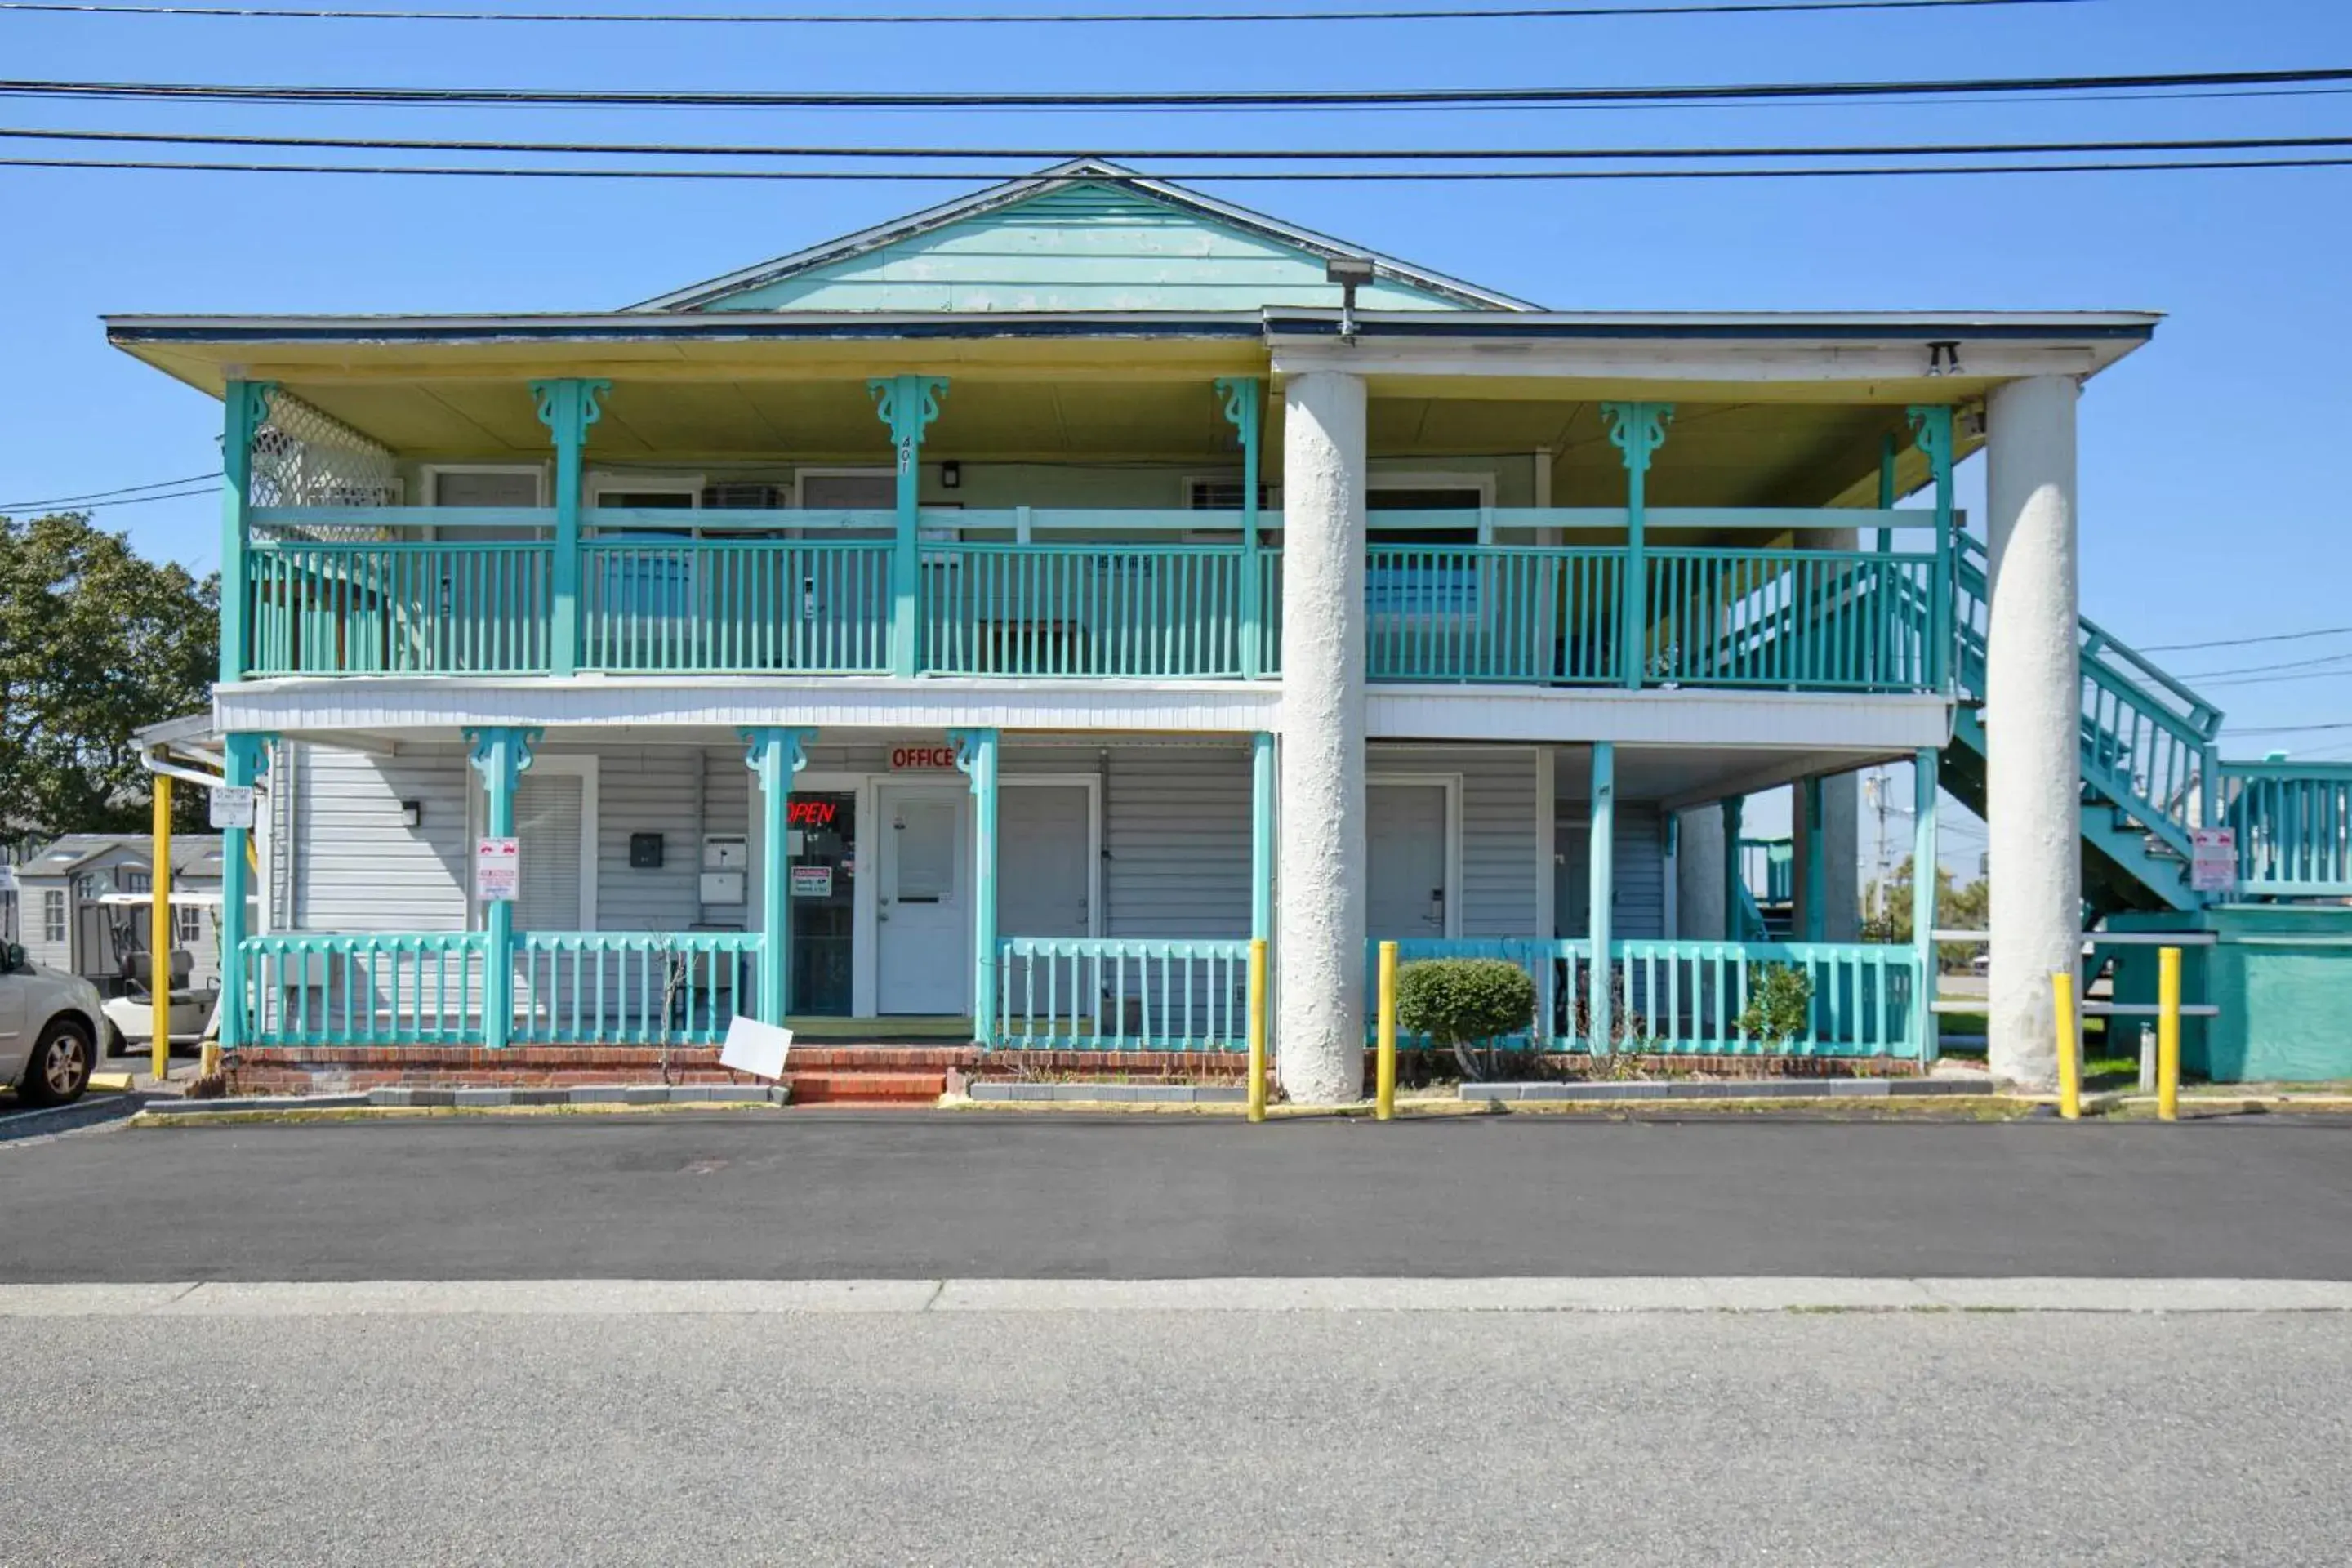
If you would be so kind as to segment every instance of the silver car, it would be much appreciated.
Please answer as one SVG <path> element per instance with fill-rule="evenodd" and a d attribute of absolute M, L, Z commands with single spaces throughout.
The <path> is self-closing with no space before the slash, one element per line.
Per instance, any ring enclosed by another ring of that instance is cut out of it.
<path fill-rule="evenodd" d="M 94 985 L 75 976 L 29 963 L 21 945 L 0 943 L 0 1085 L 14 1085 L 23 1104 L 60 1105 L 79 1099 L 87 1089 L 96 1060 L 97 1043 L 102 1037 L 101 998 Z"/>

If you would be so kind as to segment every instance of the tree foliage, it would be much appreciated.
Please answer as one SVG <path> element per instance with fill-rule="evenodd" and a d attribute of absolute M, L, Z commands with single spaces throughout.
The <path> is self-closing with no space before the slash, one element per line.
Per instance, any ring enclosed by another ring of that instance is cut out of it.
<path fill-rule="evenodd" d="M 1864 919 L 1864 932 L 1865 941 L 1906 944 L 1913 941 L 1913 860 L 1907 857 L 1884 884 L 1873 882 L 1865 894 L 1865 907 L 1885 911 Z M 1987 931 L 1989 916 L 1989 882 L 1981 878 L 1964 885 L 1958 883 L 1951 871 L 1939 866 L 1937 869 L 1937 928 L 1946 930 Z M 1948 971 L 1966 969 L 1981 944 L 1948 942 L 1937 944 L 1939 968 Z"/>
<path fill-rule="evenodd" d="M 217 659 L 219 584 L 216 575 L 199 580 L 177 563 L 149 562 L 133 552 L 125 536 L 94 528 L 86 514 L 63 513 L 20 521 L 0 516 L 0 833 L 30 837 L 72 831 L 134 831 L 149 823 L 150 784 L 131 738 L 135 729 L 207 708 Z M 200 826 L 205 811 L 201 791 L 183 790 L 175 798 L 184 826 Z"/>

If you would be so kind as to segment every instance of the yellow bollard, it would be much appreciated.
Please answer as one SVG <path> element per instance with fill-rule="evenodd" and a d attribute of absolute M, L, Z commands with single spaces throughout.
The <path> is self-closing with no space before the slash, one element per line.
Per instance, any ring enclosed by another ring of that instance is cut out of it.
<path fill-rule="evenodd" d="M 1247 1120 L 1252 1122 L 1263 1122 L 1266 1116 L 1266 1026 L 1265 1011 L 1268 943 L 1265 938 L 1252 939 L 1249 954 Z"/>
<path fill-rule="evenodd" d="M 2158 1058 L 2158 1119 L 2168 1121 L 2178 1121 L 2180 1061 L 2179 1026 L 2180 1023 L 2182 949 L 2169 946 L 2159 948 L 2159 965 Z"/>
<path fill-rule="evenodd" d="M 1378 964 L 1378 1024 L 1376 1051 L 1376 1119 L 1384 1121 L 1394 1118 L 1396 1077 L 1396 984 L 1399 944 L 1392 940 L 1380 943 Z"/>
<path fill-rule="evenodd" d="M 161 773 L 152 774 L 152 794 L 150 950 L 151 1028 L 151 1071 L 157 1080 L 167 1079 L 169 1067 L 172 953 L 175 941 L 170 900 L 172 886 L 172 778 Z"/>
<path fill-rule="evenodd" d="M 2054 995 L 2060 1105 L 2060 1116 L 2068 1121 L 2081 1119 L 2081 1064 L 2077 1029 L 2074 975 L 2069 972 L 2054 972 L 2052 977 Z"/>

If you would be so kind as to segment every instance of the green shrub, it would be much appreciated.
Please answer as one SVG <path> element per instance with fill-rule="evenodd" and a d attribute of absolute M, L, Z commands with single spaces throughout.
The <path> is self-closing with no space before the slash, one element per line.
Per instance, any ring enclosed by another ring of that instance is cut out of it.
<path fill-rule="evenodd" d="M 1398 973 L 1398 1017 L 1402 1030 L 1427 1037 L 1437 1047 L 1459 1049 L 1532 1028 L 1537 1000 L 1533 980 L 1522 968 L 1505 961 L 1490 959 L 1451 959 L 1417 962 L 1402 965 Z"/>
<path fill-rule="evenodd" d="M 1759 966 L 1751 975 L 1748 1001 L 1738 1021 L 1740 1032 L 1770 1047 L 1783 1045 L 1807 1032 L 1810 1024 L 1811 982 L 1803 969 L 1780 963 Z"/>

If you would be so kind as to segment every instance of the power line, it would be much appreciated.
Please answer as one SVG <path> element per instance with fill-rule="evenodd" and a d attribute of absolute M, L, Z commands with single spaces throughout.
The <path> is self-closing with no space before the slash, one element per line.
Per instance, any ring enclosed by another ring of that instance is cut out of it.
<path fill-rule="evenodd" d="M 143 484 L 118 487 L 105 490 L 29 500 L 0 503 L 0 510 L 21 510 L 42 507 L 100 501 L 142 491 L 166 489 L 216 479 L 223 477 L 220 469 L 206 473 Z"/>
<path fill-rule="evenodd" d="M 2305 150 L 2352 147 L 2352 135 L 2019 142 L 1773 145 L 1758 146 L 1274 150 L 1270 149 L 1135 149 L 1095 152 L 1094 156 L 1117 160 L 1183 159 L 1205 162 L 1576 162 L 1611 160 L 1655 161 L 1873 157 L 2038 156 L 2067 154 Z M 951 159 L 1056 160 L 1072 156 L 1066 148 L 793 145 L 415 139 L 150 132 L 0 128 L 0 139 L 80 142 L 553 155 L 750 157 L 923 161 Z"/>
<path fill-rule="evenodd" d="M 2352 635 L 2352 625 L 2285 633 L 2168 645 L 2149 645 L 2142 648 L 2143 652 L 2173 652 L 2241 647 L 2278 642 L 2302 640 L 2328 637 Z"/>
<path fill-rule="evenodd" d="M 0 511 L 21 513 L 52 509 L 65 510 L 94 510 L 112 507 L 205 497 L 218 497 L 217 487 L 207 485 L 190 489 L 156 494 L 136 495 L 110 500 L 100 500 L 67 505 L 51 502 L 22 503 L 0 507 Z"/>
<path fill-rule="evenodd" d="M 2228 732 L 2237 734 L 2270 734 L 2305 733 L 2352 730 L 2352 721 L 2297 725 L 2272 726 L 2231 726 Z"/>
<path fill-rule="evenodd" d="M 2242 676 L 2281 670 L 2301 669 L 2342 663 L 2352 658 L 2352 650 L 2310 658 L 2181 674 L 2179 678 L 2184 680 L 2208 679 L 2221 677 Z"/>
<path fill-rule="evenodd" d="M 914 108 L 1325 108 L 1618 103 L 1906 97 L 1940 93 L 2005 94 L 2208 87 L 2251 88 L 2352 82 L 2352 67 L 2294 70 L 1799 83 L 1697 84 L 1629 88 L 1431 89 L 1209 90 L 1162 92 L 940 92 L 690 90 L 499 88 L 322 87 L 279 84 L 101 82 L 0 79 L 0 97 L 83 100 L 427 106 L 543 105 L 617 107 Z"/>
<path fill-rule="evenodd" d="M 1609 18 L 1903 11 L 2086 4 L 2091 0 L 1699 0 L 1691 4 L 1627 4 L 1221 12 L 950 13 L 878 15 L 832 13 L 553 13 L 428 9 L 278 9 L 233 6 L 47 3 L 43 0 L 0 0 L 0 11 L 104 16 L 190 17 L 245 20 L 306 20 L 498 23 L 762 25 L 820 26 L 940 25 L 1122 25 Z"/>
<path fill-rule="evenodd" d="M 1192 182 L 1423 183 L 1933 177 L 1937 176 L 2212 171 L 2288 170 L 2352 167 L 2352 156 L 1925 165 L 1597 169 L 1339 170 L 1262 171 L 1210 170 L 1155 174 L 1152 178 Z M 1002 170 L 884 170 L 396 165 L 0 157 L 0 167 L 158 172 L 540 179 L 925 183 L 987 184 L 1013 177 Z"/>

